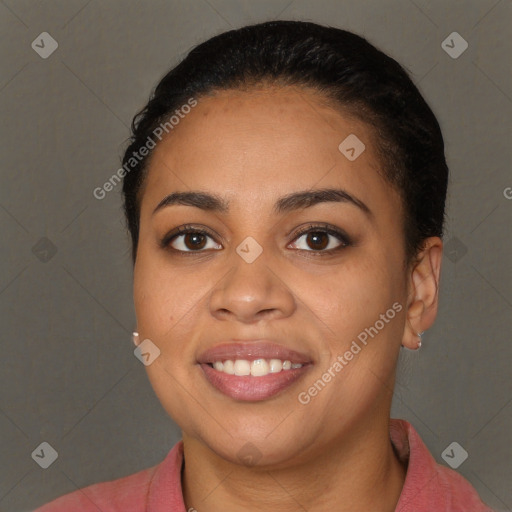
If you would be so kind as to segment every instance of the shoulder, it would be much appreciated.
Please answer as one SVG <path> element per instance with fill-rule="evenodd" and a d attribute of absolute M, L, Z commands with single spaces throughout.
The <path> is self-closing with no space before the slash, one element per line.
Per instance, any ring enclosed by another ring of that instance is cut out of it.
<path fill-rule="evenodd" d="M 158 466 L 154 466 L 128 476 L 105 482 L 100 482 L 67 494 L 35 510 L 34 512 L 70 512 L 74 511 L 91 512 L 98 512 L 98 510 L 113 511 L 144 510 L 150 482 Z"/>
<path fill-rule="evenodd" d="M 483 503 L 474 487 L 461 475 L 454 470 L 436 463 L 437 475 L 437 483 L 439 486 L 439 493 L 444 494 L 444 498 L 447 504 L 446 510 L 452 512 L 465 512 L 469 510 L 476 512 L 493 512 L 490 508 Z"/>
<path fill-rule="evenodd" d="M 439 512 L 494 512 L 483 503 L 473 486 L 461 475 L 454 470 L 437 463 L 412 425 L 408 421 L 392 419 L 390 426 L 390 437 L 398 455 L 403 461 L 407 461 L 407 472 L 401 495 L 396 508 L 396 512 L 428 512 L 432 510 Z"/>
<path fill-rule="evenodd" d="M 123 478 L 97 483 L 66 494 L 35 510 L 34 512 L 66 512 L 79 511 L 83 512 L 114 511 L 144 510 L 150 483 L 158 466 L 154 466 Z"/>
<path fill-rule="evenodd" d="M 148 505 L 154 511 L 161 510 L 161 502 L 177 504 L 177 509 L 183 505 L 180 474 L 183 460 L 183 454 L 182 441 L 178 441 L 168 453 L 164 460 L 156 465 L 125 477 L 93 484 L 64 495 L 38 508 L 33 512 L 137 512 L 148 509 Z"/>

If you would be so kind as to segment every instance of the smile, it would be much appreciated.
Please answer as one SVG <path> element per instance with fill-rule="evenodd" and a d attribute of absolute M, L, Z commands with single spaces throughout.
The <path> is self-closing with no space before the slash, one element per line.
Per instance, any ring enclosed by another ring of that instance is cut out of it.
<path fill-rule="evenodd" d="M 272 343 L 259 341 L 255 343 L 235 343 L 220 345 L 203 353 L 198 361 L 207 382 L 218 391 L 227 396 L 237 400 L 246 401 L 261 401 L 273 397 L 288 388 L 305 374 L 313 364 L 310 358 L 305 355 Z"/>
<path fill-rule="evenodd" d="M 300 363 L 292 363 L 288 360 L 274 359 L 256 359 L 252 361 L 244 359 L 239 359 L 232 361 L 234 360 L 217 361 L 211 364 L 215 370 L 231 375 L 260 377 L 265 376 L 271 373 L 277 373 L 293 369 L 301 368 L 303 365 Z"/>

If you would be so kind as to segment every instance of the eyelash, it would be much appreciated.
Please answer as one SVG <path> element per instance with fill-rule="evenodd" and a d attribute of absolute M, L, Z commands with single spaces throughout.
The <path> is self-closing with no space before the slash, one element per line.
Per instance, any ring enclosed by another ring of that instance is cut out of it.
<path fill-rule="evenodd" d="M 293 243 L 304 235 L 311 233 L 324 233 L 332 236 L 338 239 L 341 243 L 337 248 L 326 250 L 313 250 L 297 249 L 297 250 L 310 253 L 315 256 L 331 255 L 348 247 L 353 245 L 351 238 L 343 231 L 327 224 L 317 225 L 312 224 L 299 230 L 294 234 Z M 170 250 L 183 256 L 189 256 L 206 252 L 205 250 L 190 251 L 184 251 L 170 247 L 171 242 L 180 236 L 188 234 L 200 234 L 214 239 L 214 235 L 207 230 L 196 228 L 190 225 L 184 225 L 174 230 L 163 238 L 160 243 L 161 248 Z"/>

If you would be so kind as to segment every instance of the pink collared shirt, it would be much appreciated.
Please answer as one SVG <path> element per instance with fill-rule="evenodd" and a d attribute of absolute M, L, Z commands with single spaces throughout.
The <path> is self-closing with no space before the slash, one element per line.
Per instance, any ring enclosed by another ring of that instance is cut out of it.
<path fill-rule="evenodd" d="M 94 484 L 65 495 L 35 510 L 36 512 L 186 512 L 181 485 L 181 471 L 183 460 L 183 444 L 180 440 L 170 451 L 164 460 L 157 465 L 120 479 Z M 391 440 L 401 458 L 408 461 L 406 478 L 395 512 L 494 512 L 483 503 L 473 487 L 460 475 L 455 471 L 436 463 L 416 431 L 406 420 L 390 419 L 390 434 Z"/>

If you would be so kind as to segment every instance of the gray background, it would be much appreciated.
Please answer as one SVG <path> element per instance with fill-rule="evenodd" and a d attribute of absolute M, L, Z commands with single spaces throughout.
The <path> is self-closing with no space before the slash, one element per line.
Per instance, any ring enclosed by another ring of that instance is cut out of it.
<path fill-rule="evenodd" d="M 422 351 L 403 353 L 392 415 L 411 420 L 438 461 L 446 465 L 440 454 L 454 440 L 470 454 L 458 469 L 496 510 L 511 510 L 511 317 L 511 200 L 504 197 L 511 184 L 511 0 L 448 1 L 412 1 L 196 0 L 192 1 L 6 0 L 0 2 L 1 54 L 0 102 L 2 115 L 0 217 L 0 296 L 1 318 L 0 399 L 0 511 L 26 511 L 78 487 L 127 475 L 161 461 L 180 435 L 152 392 L 141 363 L 134 357 L 131 335 L 134 325 L 129 247 L 122 217 L 119 186 L 100 201 L 91 193 L 117 170 L 132 116 L 143 106 L 160 77 L 195 44 L 223 30 L 273 18 L 310 20 L 346 28 L 365 36 L 406 66 L 440 120 L 445 136 L 451 174 L 440 314 L 434 327 L 425 334 Z M 58 459 L 47 469 L 39 468 L 30 455 L 43 440 L 58 450 Z M 453 60 L 440 43 L 455 30 L 470 44 L 461 56 Z M 44 60 L 30 46 L 45 30 L 58 42 L 58 50 Z"/>

